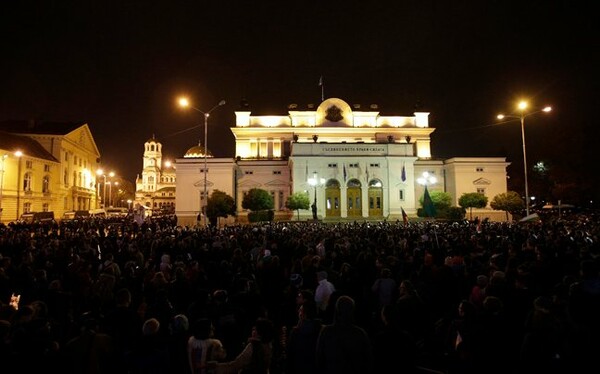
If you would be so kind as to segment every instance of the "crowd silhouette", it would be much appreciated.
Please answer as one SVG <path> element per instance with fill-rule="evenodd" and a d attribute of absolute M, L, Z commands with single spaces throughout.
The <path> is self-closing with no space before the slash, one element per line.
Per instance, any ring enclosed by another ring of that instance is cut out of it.
<path fill-rule="evenodd" d="M 580 214 L 528 223 L 492 222 L 371 222 L 325 223 L 316 221 L 268 223 L 219 227 L 178 227 L 175 217 L 149 219 L 144 222 L 96 219 L 38 224 L 12 223 L 0 226 L 0 352 L 4 368 L 34 372 L 54 370 L 76 373 L 427 373 L 530 373 L 597 372 L 596 353 L 600 347 L 600 229 L 596 215 Z"/>

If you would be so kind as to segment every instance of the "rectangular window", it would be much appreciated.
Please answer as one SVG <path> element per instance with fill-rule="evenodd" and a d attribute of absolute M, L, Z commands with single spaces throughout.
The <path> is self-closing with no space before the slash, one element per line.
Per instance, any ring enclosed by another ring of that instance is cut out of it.
<path fill-rule="evenodd" d="M 380 166 L 380 164 L 378 163 L 373 163 L 369 164 L 369 166 L 375 168 L 379 168 Z"/>
<path fill-rule="evenodd" d="M 42 211 L 44 212 L 48 212 L 49 210 L 49 205 L 48 203 L 44 203 L 42 207 Z"/>
<path fill-rule="evenodd" d="M 253 171 L 244 171 L 244 174 L 247 175 L 252 175 L 253 173 Z"/>
<path fill-rule="evenodd" d="M 33 162 L 30 160 L 26 160 L 26 168 L 28 169 L 32 169 L 33 167 Z"/>
<path fill-rule="evenodd" d="M 31 203 L 29 202 L 25 202 L 23 205 L 23 211 L 24 213 L 28 213 L 31 212 Z"/>
<path fill-rule="evenodd" d="M 281 171 L 279 170 L 274 170 L 273 173 L 275 175 L 281 175 Z"/>
<path fill-rule="evenodd" d="M 285 208 L 284 193 L 283 191 L 279 191 L 279 209 L 281 210 Z"/>
<path fill-rule="evenodd" d="M 477 188 L 477 193 L 484 195 L 485 195 L 485 188 Z"/>
<path fill-rule="evenodd" d="M 208 167 L 207 169 L 202 168 L 202 169 L 199 170 L 200 173 L 204 173 L 205 171 L 205 169 L 207 173 L 208 171 Z"/>
<path fill-rule="evenodd" d="M 399 199 L 400 201 L 404 201 L 405 199 L 405 192 L 402 188 L 400 191 L 399 189 Z"/>
<path fill-rule="evenodd" d="M 482 167 L 476 167 L 476 172 L 484 172 L 484 168 Z"/>
<path fill-rule="evenodd" d="M 359 166 L 359 164 L 357 163 L 350 163 L 349 166 L 349 168 L 358 168 Z"/>
<path fill-rule="evenodd" d="M 329 165 L 328 163 L 328 168 L 337 168 L 337 163 L 330 163 Z"/>
<path fill-rule="evenodd" d="M 50 172 L 50 165 L 44 164 L 44 171 L 46 172 Z"/>

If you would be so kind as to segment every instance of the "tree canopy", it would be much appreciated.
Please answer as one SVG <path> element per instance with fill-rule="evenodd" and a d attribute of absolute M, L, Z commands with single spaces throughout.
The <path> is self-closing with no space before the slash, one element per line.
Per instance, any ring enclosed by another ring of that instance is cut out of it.
<path fill-rule="evenodd" d="M 508 213 L 512 213 L 517 212 L 525 208 L 525 202 L 517 192 L 513 191 L 507 191 L 506 193 L 502 193 L 495 196 L 490 203 L 491 208 L 495 210 L 502 210 L 506 212 L 506 218 L 508 221 Z"/>
<path fill-rule="evenodd" d="M 309 209 L 310 203 L 310 199 L 308 193 L 302 192 L 296 192 L 288 197 L 288 199 L 286 202 L 286 207 L 291 210 L 297 210 L 298 219 L 299 221 L 299 209 Z"/>
<path fill-rule="evenodd" d="M 480 193 L 474 192 L 470 193 L 463 193 L 459 198 L 458 203 L 462 208 L 469 209 L 470 214 L 470 218 L 472 221 L 472 208 L 483 208 L 487 206 L 488 200 L 487 196 Z"/>

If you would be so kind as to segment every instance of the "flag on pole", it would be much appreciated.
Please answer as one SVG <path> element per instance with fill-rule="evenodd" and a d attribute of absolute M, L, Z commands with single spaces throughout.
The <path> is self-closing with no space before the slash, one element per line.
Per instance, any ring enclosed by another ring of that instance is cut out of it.
<path fill-rule="evenodd" d="M 343 167 L 343 178 L 345 182 L 347 179 L 347 174 L 345 164 L 344 162 Z"/>
<path fill-rule="evenodd" d="M 405 164 L 403 163 L 401 174 L 401 181 L 404 182 L 406 181 L 406 175 Z"/>
<path fill-rule="evenodd" d="M 309 178 L 308 169 L 308 162 L 306 162 L 305 174 L 305 178 L 307 182 Z"/>
<path fill-rule="evenodd" d="M 369 181 L 369 177 L 368 164 L 365 165 L 366 176 L 366 180 L 367 182 Z"/>
<path fill-rule="evenodd" d="M 324 90 L 323 77 L 321 74 L 318 84 L 318 86 L 321 87 L 321 101 L 324 101 Z"/>
<path fill-rule="evenodd" d="M 408 217 L 406 213 L 402 207 L 401 208 L 401 209 L 403 221 L 405 225 L 408 224 Z"/>
<path fill-rule="evenodd" d="M 435 217 L 436 214 L 436 210 L 428 190 L 426 184 L 425 186 L 424 196 L 423 203 L 423 207 L 426 217 Z"/>

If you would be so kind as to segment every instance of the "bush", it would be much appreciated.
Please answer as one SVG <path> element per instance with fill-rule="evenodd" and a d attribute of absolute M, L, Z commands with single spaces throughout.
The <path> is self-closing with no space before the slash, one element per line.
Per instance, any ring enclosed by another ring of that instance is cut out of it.
<path fill-rule="evenodd" d="M 275 214 L 273 210 L 262 210 L 258 211 L 253 211 L 248 214 L 248 218 L 250 223 L 254 223 L 267 221 L 269 222 L 273 221 L 274 217 Z"/>

